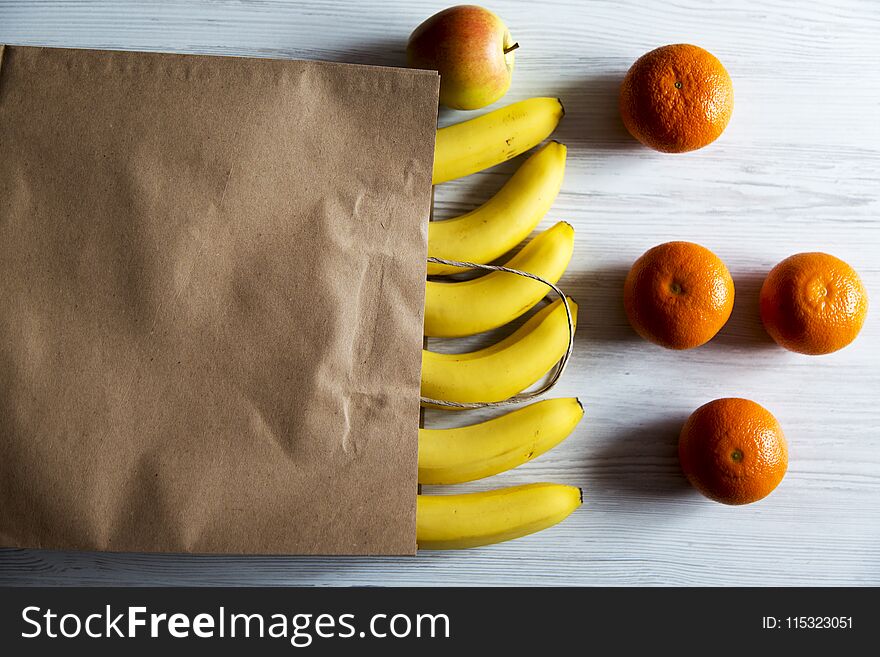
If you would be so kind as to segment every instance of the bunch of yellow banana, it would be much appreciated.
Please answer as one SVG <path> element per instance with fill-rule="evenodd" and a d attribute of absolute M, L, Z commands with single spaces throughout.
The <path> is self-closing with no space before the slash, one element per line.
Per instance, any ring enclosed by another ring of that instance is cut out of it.
<path fill-rule="evenodd" d="M 456 484 L 480 479 L 512 469 L 551 449 L 571 433 L 584 414 L 577 398 L 543 400 L 478 424 L 451 429 L 421 429 L 419 436 L 419 484 Z M 525 390 L 546 375 L 569 349 L 568 319 L 561 299 L 542 307 L 508 337 L 483 349 L 454 355 L 423 350 L 421 390 L 425 398 L 462 403 L 502 401 Z M 550 208 L 562 185 L 567 148 L 551 140 L 529 157 L 494 197 L 474 210 L 456 218 L 429 223 L 429 256 L 486 265 L 516 247 L 532 232 Z M 535 532 L 560 522 L 582 503 L 579 488 L 546 482 L 473 493 L 453 495 L 419 495 L 417 505 L 417 542 L 421 549 L 469 548 L 507 540 Z M 437 131 L 433 180 L 436 184 L 471 174 L 512 158 L 543 142 L 553 131 L 564 113 L 560 101 L 554 98 L 533 98 Z M 546 296 L 548 289 L 542 282 L 498 270 L 484 276 L 463 280 L 428 280 L 426 289 L 425 336 L 451 338 L 472 335 L 500 327 L 527 313 Z M 574 232 L 569 224 L 560 222 L 542 232 L 503 265 L 556 283 L 565 271 L 573 254 Z M 434 276 L 462 273 L 461 267 L 429 263 L 428 274 Z M 577 305 L 569 299 L 572 318 L 576 321 Z"/>

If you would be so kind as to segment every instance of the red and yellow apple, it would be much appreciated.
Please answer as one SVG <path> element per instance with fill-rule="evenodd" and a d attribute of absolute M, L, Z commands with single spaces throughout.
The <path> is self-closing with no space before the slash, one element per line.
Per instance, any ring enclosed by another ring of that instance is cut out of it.
<path fill-rule="evenodd" d="M 472 5 L 460 5 L 443 10 L 424 21 L 413 32 L 408 42 L 407 53 L 409 67 L 436 70 L 441 75 L 440 103 L 450 108 L 469 110 L 482 108 L 501 98 L 509 88 L 514 64 L 514 50 L 519 46 L 513 40 L 504 22 L 494 13 L 481 7 Z"/>

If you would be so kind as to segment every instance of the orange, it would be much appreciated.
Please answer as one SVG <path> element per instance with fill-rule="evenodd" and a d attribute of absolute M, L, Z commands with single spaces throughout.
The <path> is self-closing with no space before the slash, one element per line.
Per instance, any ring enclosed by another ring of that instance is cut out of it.
<path fill-rule="evenodd" d="M 664 46 L 651 51 L 639 58 L 629 70 L 622 84 L 619 103 L 622 120 L 630 133 L 642 143 L 659 151 L 677 153 L 695 150 L 708 145 L 719 137 L 729 122 L 733 107 L 733 89 L 731 79 L 721 62 L 709 52 L 697 46 L 686 44 Z"/>
<path fill-rule="evenodd" d="M 856 338 L 865 320 L 868 304 L 867 293 L 857 273 L 845 262 L 831 255 L 813 252 L 796 254 L 782 261 L 771 270 L 763 284 L 760 295 L 760 310 L 763 323 L 770 336 L 780 345 L 792 351 L 812 355 L 827 354 L 845 347 Z"/>
<path fill-rule="evenodd" d="M 655 246 L 635 261 L 626 278 L 624 286 L 624 307 L 630 323 L 636 332 L 645 339 L 670 349 L 690 349 L 708 342 L 728 320 L 734 303 L 734 285 L 728 269 L 714 253 L 704 247 L 690 242 L 676 241 Z"/>
<path fill-rule="evenodd" d="M 787 470 L 788 456 L 786 441 L 778 421 L 767 409 L 753 401 L 736 398 L 725 398 L 712 401 L 698 408 L 688 419 L 682 429 L 679 440 L 679 458 L 683 471 L 693 486 L 708 498 L 725 504 L 736 505 L 752 503 L 769 495 L 782 480 Z"/>

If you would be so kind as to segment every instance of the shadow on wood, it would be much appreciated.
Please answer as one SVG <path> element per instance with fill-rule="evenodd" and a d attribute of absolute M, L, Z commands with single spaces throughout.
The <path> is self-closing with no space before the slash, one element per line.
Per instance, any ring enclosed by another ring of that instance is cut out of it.
<path fill-rule="evenodd" d="M 321 53 L 320 58 L 325 61 L 378 66 L 406 67 L 406 50 L 407 36 L 397 39 L 389 39 L 365 42 L 355 49 L 327 50 Z"/>
<path fill-rule="evenodd" d="M 586 146 L 593 150 L 603 151 L 640 150 L 645 148 L 629 134 L 621 120 L 618 106 L 619 88 L 626 70 L 624 67 L 619 75 L 606 73 L 586 77 L 576 82 L 554 89 L 548 89 L 548 94 L 555 94 L 562 100 L 565 110 L 565 116 L 553 137 L 572 148 Z"/>
<path fill-rule="evenodd" d="M 623 306 L 623 286 L 629 267 L 622 266 L 579 271 L 572 268 L 560 284 L 563 290 L 579 304 L 578 326 L 576 336 L 576 342 L 586 341 L 603 343 L 616 342 L 636 342 L 641 340 L 628 323 Z"/>
<path fill-rule="evenodd" d="M 645 498 L 652 500 L 693 497 L 697 495 L 681 471 L 677 453 L 679 432 L 686 419 L 685 413 L 679 417 L 667 417 L 628 426 L 622 426 L 620 432 L 606 437 L 604 444 L 597 449 L 589 460 L 590 468 L 589 481 L 596 494 L 628 504 L 636 504 L 641 508 L 645 503 Z"/>
<path fill-rule="evenodd" d="M 760 290 L 765 276 L 765 272 L 748 272 L 740 273 L 732 272 L 735 289 L 735 300 L 731 316 L 725 325 L 707 346 L 712 345 L 723 348 L 736 347 L 765 350 L 776 350 L 780 349 L 765 330 L 761 321 L 759 303 Z"/>
<path fill-rule="evenodd" d="M 361 557 L 333 556 L 328 557 L 253 555 L 209 555 L 86 552 L 1 548 L 0 553 L 0 585 L 109 585 L 180 585 L 203 586 L 247 583 L 257 585 L 294 585 L 300 582 L 312 583 L 315 578 L 325 578 L 341 585 L 349 584 L 347 572 L 363 575 L 371 570 L 392 564 L 401 569 L 416 565 L 415 560 L 390 557 Z M 17 576 L 21 570 L 29 571 L 26 577 Z"/>

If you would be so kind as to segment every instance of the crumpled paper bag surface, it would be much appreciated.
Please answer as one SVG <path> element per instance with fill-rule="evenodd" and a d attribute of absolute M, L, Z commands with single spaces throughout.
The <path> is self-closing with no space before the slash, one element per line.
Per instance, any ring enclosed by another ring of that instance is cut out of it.
<path fill-rule="evenodd" d="M 415 546 L 416 463 L 427 224 L 439 78 L 431 72 L 327 63 L 5 46 L 0 54 L 0 546 L 101 550 L 263 554 L 413 554 Z"/>

